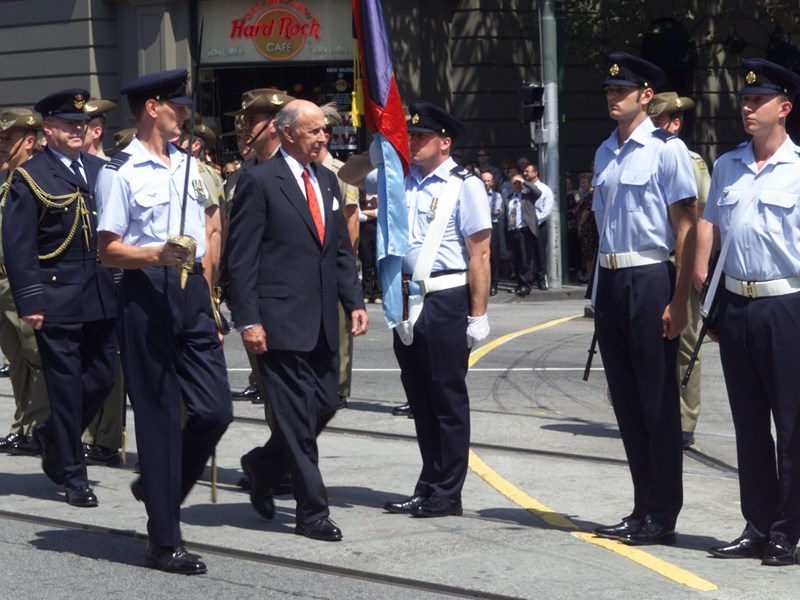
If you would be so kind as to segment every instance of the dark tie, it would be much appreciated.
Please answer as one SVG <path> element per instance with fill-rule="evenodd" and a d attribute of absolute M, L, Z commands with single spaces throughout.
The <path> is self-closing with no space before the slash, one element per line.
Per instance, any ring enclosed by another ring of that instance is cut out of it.
<path fill-rule="evenodd" d="M 324 225 L 319 205 L 315 191 L 310 179 L 308 168 L 304 168 L 302 176 L 304 181 L 306 195 L 312 217 L 321 243 L 324 242 Z"/>
<path fill-rule="evenodd" d="M 86 183 L 86 181 L 83 175 L 81 170 L 79 161 L 76 159 L 72 161 L 70 166 L 74 174 L 78 177 L 81 182 Z"/>

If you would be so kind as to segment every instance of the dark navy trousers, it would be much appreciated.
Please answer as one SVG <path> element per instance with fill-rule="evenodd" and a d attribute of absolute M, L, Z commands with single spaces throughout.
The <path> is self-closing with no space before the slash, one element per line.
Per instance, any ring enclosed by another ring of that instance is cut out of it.
<path fill-rule="evenodd" d="M 658 264 L 614 270 L 600 268 L 595 306 L 595 326 L 613 407 L 626 453 L 634 490 L 633 516 L 639 519 L 650 518 L 666 528 L 673 528 L 682 505 L 682 454 L 679 397 L 676 369 L 679 338 L 668 340 L 662 336 L 662 313 L 673 295 L 676 268 L 669 261 Z"/>
<path fill-rule="evenodd" d="M 137 446 L 148 518 L 148 533 L 151 544 L 164 547 L 174 547 L 180 544 L 180 504 L 202 473 L 209 457 L 233 417 L 231 396 L 223 352 L 214 323 L 207 284 L 201 273 L 189 274 L 185 290 L 181 290 L 177 271 L 163 266 L 137 270 L 125 270 L 120 288 L 121 350 L 126 387 L 134 411 Z M 181 429 L 181 401 L 186 406 L 186 423 Z"/>

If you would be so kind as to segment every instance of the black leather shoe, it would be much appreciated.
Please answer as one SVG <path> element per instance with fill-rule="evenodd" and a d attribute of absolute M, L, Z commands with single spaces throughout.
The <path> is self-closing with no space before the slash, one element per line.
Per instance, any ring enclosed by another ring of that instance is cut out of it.
<path fill-rule="evenodd" d="M 549 281 L 547 275 L 542 275 L 539 279 L 538 284 L 538 288 L 543 291 L 545 291 L 549 290 Z"/>
<path fill-rule="evenodd" d="M 347 396 L 341 395 L 341 394 L 338 396 L 339 400 L 337 407 L 337 410 L 341 409 L 345 409 L 348 407 L 348 403 Z"/>
<path fill-rule="evenodd" d="M 521 286 L 516 293 L 519 297 L 525 297 L 530 294 L 530 288 L 527 286 Z"/>
<path fill-rule="evenodd" d="M 0 438 L 0 452 L 9 452 L 10 448 L 16 441 L 22 437 L 20 434 L 12 433 L 5 437 Z"/>
<path fill-rule="evenodd" d="M 145 566 L 170 573 L 191 575 L 207 573 L 207 569 L 205 564 L 199 560 L 198 556 L 187 552 L 183 546 L 178 546 L 174 548 L 162 548 L 148 544 L 145 555 Z"/>
<path fill-rule="evenodd" d="M 497 295 L 498 291 L 498 287 L 496 283 L 490 285 L 490 296 L 494 296 Z"/>
<path fill-rule="evenodd" d="M 244 476 L 239 479 L 236 486 L 244 490 L 250 490 L 251 488 L 251 483 L 248 477 Z"/>
<path fill-rule="evenodd" d="M 520 286 L 516 286 L 509 292 L 513 294 L 518 294 L 521 288 Z"/>
<path fill-rule="evenodd" d="M 259 477 L 250 457 L 246 454 L 241 457 L 240 461 L 243 471 L 250 481 L 250 486 L 249 495 L 251 504 L 258 514 L 268 520 L 272 520 L 275 514 L 274 493 L 272 488 L 259 481 Z"/>
<path fill-rule="evenodd" d="M 84 485 L 76 489 L 66 489 L 66 501 L 69 505 L 77 507 L 94 507 L 98 506 L 98 501 L 96 496 L 88 485 Z"/>
<path fill-rule="evenodd" d="M 422 504 L 427 498 L 420 496 L 411 496 L 395 502 L 389 502 L 384 505 L 384 508 L 387 512 L 395 514 L 411 514 L 413 510 Z"/>
<path fill-rule="evenodd" d="M 674 529 L 667 529 L 647 517 L 637 530 L 626 534 L 620 535 L 619 541 L 628 545 L 671 545 L 676 543 L 676 535 Z"/>
<path fill-rule="evenodd" d="M 47 437 L 43 423 L 35 426 L 32 432 L 32 436 L 42 449 L 42 470 L 50 480 L 58 485 L 63 485 L 64 481 L 64 476 L 61 467 L 57 449 L 54 443 Z"/>
<path fill-rule="evenodd" d="M 295 531 L 296 535 L 302 535 L 312 539 L 324 541 L 340 541 L 342 538 L 342 532 L 329 517 L 325 517 L 311 522 L 297 525 Z"/>
<path fill-rule="evenodd" d="M 31 436 L 21 436 L 12 444 L 8 447 L 8 453 L 15 456 L 41 456 L 42 452 L 41 448 L 34 438 Z"/>
<path fill-rule="evenodd" d="M 594 534 L 598 537 L 609 539 L 617 539 L 621 536 L 636 531 L 641 525 L 641 521 L 631 516 L 623 517 L 622 521 L 616 524 L 608 526 L 599 526 L 594 529 Z"/>
<path fill-rule="evenodd" d="M 232 393 L 232 398 L 235 400 L 242 400 L 251 399 L 255 397 L 259 396 L 258 389 L 256 385 L 248 385 L 243 391 Z"/>
<path fill-rule="evenodd" d="M 143 487 L 141 477 L 137 477 L 130 485 L 131 492 L 135 499 L 139 502 L 145 502 L 145 496 Z"/>
<path fill-rule="evenodd" d="M 683 450 L 688 450 L 695 442 L 694 434 L 692 432 L 682 431 L 682 446 Z"/>
<path fill-rule="evenodd" d="M 765 540 L 760 541 L 744 537 L 740 537 L 726 545 L 710 548 L 707 550 L 713 557 L 734 559 L 747 558 L 761 558 L 767 545 Z"/>
<path fill-rule="evenodd" d="M 407 402 L 399 406 L 394 407 L 392 410 L 392 414 L 396 416 L 407 416 L 411 414 L 411 409 L 410 404 Z"/>
<path fill-rule="evenodd" d="M 100 445 L 95 445 L 83 444 L 84 453 L 87 464 L 99 466 L 118 466 L 121 462 L 121 456 L 119 451 L 110 449 Z"/>
<path fill-rule="evenodd" d="M 0 368 L 0 378 L 5 378 L 10 377 L 10 365 L 8 364 L 3 364 Z"/>
<path fill-rule="evenodd" d="M 448 498 L 436 495 L 432 495 L 411 511 L 411 515 L 415 517 L 433 517 L 456 516 L 461 516 L 463 512 L 461 501 Z"/>
<path fill-rule="evenodd" d="M 796 561 L 796 545 L 790 544 L 786 538 L 782 536 L 772 536 L 763 554 L 761 564 L 768 566 L 787 566 L 794 565 Z"/>

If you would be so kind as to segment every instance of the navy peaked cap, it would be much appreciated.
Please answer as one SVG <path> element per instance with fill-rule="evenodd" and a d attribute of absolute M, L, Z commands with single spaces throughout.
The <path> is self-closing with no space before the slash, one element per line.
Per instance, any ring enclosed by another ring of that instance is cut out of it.
<path fill-rule="evenodd" d="M 624 52 L 612 52 L 606 56 L 607 78 L 603 81 L 603 85 L 615 85 L 631 87 L 647 87 L 655 89 L 664 84 L 667 78 L 665 72 L 658 66 L 648 61 Z"/>
<path fill-rule="evenodd" d="M 192 105 L 192 99 L 186 93 L 186 87 L 189 77 L 186 69 L 175 69 L 141 76 L 125 84 L 120 91 L 124 95 L 128 96 L 129 102 L 134 104 L 138 102 L 143 102 L 149 99 L 164 100 L 177 104 Z"/>
<path fill-rule="evenodd" d="M 744 85 L 737 94 L 784 94 L 793 97 L 800 91 L 800 76 L 792 71 L 775 63 L 762 59 L 750 59 L 742 62 L 739 70 L 745 81 Z"/>
<path fill-rule="evenodd" d="M 84 106 L 91 96 L 87 90 L 76 88 L 73 88 L 53 93 L 41 100 L 34 105 L 34 110 L 40 113 L 42 117 L 55 116 L 66 119 L 81 121 L 87 121 L 91 119 L 84 111 Z"/>
<path fill-rule="evenodd" d="M 440 107 L 427 102 L 417 102 L 409 104 L 409 109 L 410 117 L 407 122 L 409 132 L 432 132 L 443 135 L 446 135 L 454 139 L 466 131 L 466 126 L 458 119 Z"/>

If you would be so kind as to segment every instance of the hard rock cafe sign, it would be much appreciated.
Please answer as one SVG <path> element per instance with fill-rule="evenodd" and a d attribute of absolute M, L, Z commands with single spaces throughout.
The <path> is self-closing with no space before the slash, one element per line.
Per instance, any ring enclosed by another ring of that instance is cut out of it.
<path fill-rule="evenodd" d="M 230 38 L 234 40 L 250 38 L 258 52 L 269 60 L 287 60 L 299 53 L 308 39 L 320 41 L 321 24 L 306 6 L 300 0 L 259 0 L 240 18 L 233 19 L 231 23 Z"/>

